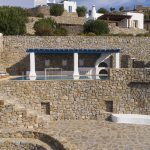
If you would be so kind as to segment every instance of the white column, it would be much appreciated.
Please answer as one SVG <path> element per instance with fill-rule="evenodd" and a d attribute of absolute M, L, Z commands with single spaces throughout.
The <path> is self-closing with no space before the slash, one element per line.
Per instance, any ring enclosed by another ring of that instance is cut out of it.
<path fill-rule="evenodd" d="M 129 28 L 129 19 L 127 19 L 127 28 Z"/>
<path fill-rule="evenodd" d="M 35 54 L 36 53 L 32 52 L 30 54 L 30 71 L 29 76 L 36 76 L 35 67 Z"/>
<path fill-rule="evenodd" d="M 97 19 L 97 15 L 95 5 L 94 6 L 93 4 L 92 9 L 91 15 L 92 19 L 96 20 Z"/>
<path fill-rule="evenodd" d="M 118 51 L 116 54 L 116 68 L 120 68 L 120 53 Z"/>
<path fill-rule="evenodd" d="M 78 53 L 74 53 L 74 71 L 73 76 L 79 76 L 79 72 L 78 63 Z"/>

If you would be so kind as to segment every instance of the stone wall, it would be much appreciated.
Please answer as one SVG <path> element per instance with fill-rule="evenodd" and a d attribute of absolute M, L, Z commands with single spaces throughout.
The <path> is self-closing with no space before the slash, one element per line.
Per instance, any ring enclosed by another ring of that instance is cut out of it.
<path fill-rule="evenodd" d="M 6 150 L 4 149 L 9 150 L 47 150 L 47 149 L 43 147 L 36 144 L 27 143 L 21 142 L 17 142 L 17 140 L 15 144 L 15 142 L 10 142 L 12 143 L 8 142 L 0 143 L 0 146 L 2 150 Z"/>
<path fill-rule="evenodd" d="M 115 113 L 129 113 L 146 114 L 150 114 L 150 103 L 149 99 L 150 91 L 150 86 L 148 78 L 144 75 L 146 70 L 142 69 L 114 69 L 110 71 L 110 79 L 105 81 L 97 80 L 71 80 L 39 81 L 13 81 L 15 80 L 1 81 L 0 84 L 0 91 L 11 98 L 9 99 L 18 98 L 17 103 L 29 109 L 35 110 L 39 113 L 49 111 L 47 115 L 49 115 L 50 120 L 79 119 L 98 119 L 100 115 L 104 112 L 111 111 L 111 110 Z M 47 110 L 43 111 L 41 104 L 45 102 L 45 109 L 47 106 Z M 143 79 L 139 81 L 134 79 L 141 79 L 141 76 Z"/>
<path fill-rule="evenodd" d="M 65 28 L 67 30 L 68 34 L 69 35 L 73 35 L 71 36 L 76 35 L 78 35 L 82 33 L 83 33 L 83 25 L 74 25 L 68 24 L 70 25 L 65 24 L 67 25 L 63 24 L 60 24 L 60 27 Z"/>
<path fill-rule="evenodd" d="M 31 129 L 35 128 L 38 128 L 37 117 L 38 116 L 34 116 L 30 114 L 31 115 L 28 115 L 26 109 L 16 108 L 15 105 L 10 105 L 11 104 L 7 105 L 0 105 L 0 127 L 3 128 L 3 127 L 8 128 L 16 127 L 19 128 L 27 128 L 25 129 L 29 128 Z"/>
<path fill-rule="evenodd" d="M 149 51 L 150 43 L 150 38 L 148 37 L 127 37 L 99 36 L 89 37 L 81 36 L 77 36 L 57 37 L 53 36 L 49 37 L 29 36 L 5 36 L 0 40 L 4 47 L 3 51 L 0 54 L 1 58 L 0 60 L 1 68 L 0 70 L 4 69 L 11 70 L 10 74 L 21 74 L 21 72 L 27 70 L 29 66 L 29 56 L 26 52 L 27 47 L 28 48 L 78 48 L 76 49 L 83 48 L 91 49 L 94 48 L 98 49 L 103 48 L 121 48 L 122 50 L 122 67 L 124 68 L 128 67 L 128 60 L 131 56 L 132 57 L 136 58 L 135 62 L 139 64 L 134 66 L 138 67 L 138 68 L 146 66 L 146 67 L 150 66 L 150 54 L 149 56 L 150 50 Z M 0 44 L 1 46 L 2 48 L 2 44 Z"/>
<path fill-rule="evenodd" d="M 133 28 L 126 28 L 117 26 L 113 23 L 111 23 L 109 24 L 110 34 L 125 34 L 129 35 L 127 34 L 132 35 L 144 34 L 148 33 L 145 29 Z"/>
<path fill-rule="evenodd" d="M 37 6 L 39 7 L 32 8 L 27 10 L 31 16 L 35 16 L 35 17 L 39 15 L 39 14 L 43 14 L 45 16 L 49 16 L 50 14 L 50 7 L 48 6 Z"/>

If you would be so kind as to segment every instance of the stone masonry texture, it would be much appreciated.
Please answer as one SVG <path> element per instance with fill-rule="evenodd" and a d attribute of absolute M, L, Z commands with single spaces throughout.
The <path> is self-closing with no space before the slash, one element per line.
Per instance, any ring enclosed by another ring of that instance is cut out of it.
<path fill-rule="evenodd" d="M 78 48 L 76 49 L 83 48 L 90 49 L 94 48 L 98 49 L 105 48 L 121 48 L 122 50 L 122 67 L 125 68 L 127 67 L 127 59 L 128 57 L 132 58 L 133 57 L 137 59 L 135 60 L 136 64 L 135 66 L 141 68 L 150 66 L 150 48 L 149 50 L 150 44 L 150 38 L 148 37 L 124 37 L 102 36 L 94 37 L 77 36 L 57 37 L 53 36 L 49 37 L 29 36 L 4 36 L 4 37 L 0 39 L 4 41 L 0 43 L 3 43 L 3 51 L 1 48 L 0 70 L 6 70 L 4 69 L 10 70 L 11 73 L 16 75 L 21 74 L 22 71 L 29 70 L 29 56 L 26 52 L 27 47 L 28 48 Z"/>

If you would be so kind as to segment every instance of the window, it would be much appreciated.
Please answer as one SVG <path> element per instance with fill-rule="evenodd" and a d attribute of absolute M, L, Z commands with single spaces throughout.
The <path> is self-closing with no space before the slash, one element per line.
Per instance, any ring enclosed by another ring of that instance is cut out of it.
<path fill-rule="evenodd" d="M 48 115 L 50 115 L 50 103 L 48 102 L 42 102 L 41 105 L 41 113 Z"/>
<path fill-rule="evenodd" d="M 69 11 L 71 14 L 72 10 L 72 6 L 69 6 Z"/>
<path fill-rule="evenodd" d="M 49 67 L 50 65 L 50 60 L 45 60 L 45 67 Z"/>
<path fill-rule="evenodd" d="M 113 112 L 113 101 L 105 101 L 106 109 L 107 112 Z"/>
<path fill-rule="evenodd" d="M 62 66 L 67 66 L 67 60 L 62 60 Z"/>
<path fill-rule="evenodd" d="M 84 61 L 85 60 L 81 59 L 79 61 L 79 66 L 84 66 Z"/>

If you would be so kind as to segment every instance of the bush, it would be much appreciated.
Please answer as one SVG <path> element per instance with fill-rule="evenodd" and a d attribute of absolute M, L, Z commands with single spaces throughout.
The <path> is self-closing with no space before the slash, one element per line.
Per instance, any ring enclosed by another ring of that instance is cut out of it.
<path fill-rule="evenodd" d="M 108 13 L 108 10 L 104 8 L 100 8 L 97 12 L 99 13 L 103 13 L 104 14 Z"/>
<path fill-rule="evenodd" d="M 54 5 L 50 8 L 50 14 L 53 16 L 61 16 L 62 15 L 64 11 L 64 7 L 62 5 L 56 4 Z"/>
<path fill-rule="evenodd" d="M 6 7 L 0 7 L 0 32 L 4 34 L 5 35 L 22 35 L 26 33 L 26 27 L 25 23 L 26 23 L 28 19 L 27 18 L 27 13 L 24 9 L 17 7 L 8 7 L 4 6 Z"/>
<path fill-rule="evenodd" d="M 140 37 L 144 36 L 145 37 L 150 37 L 150 33 L 147 33 L 143 34 L 137 34 L 136 36 Z"/>
<path fill-rule="evenodd" d="M 78 16 L 79 17 L 84 17 L 86 14 L 87 9 L 83 6 L 81 7 L 77 7 L 77 11 L 76 9 Z"/>
<path fill-rule="evenodd" d="M 35 22 L 34 26 L 35 32 L 36 30 L 35 34 L 41 36 L 49 36 L 53 35 L 53 33 L 56 27 L 56 23 L 53 19 L 49 18 L 45 18 L 47 19 L 41 19 Z"/>
<path fill-rule="evenodd" d="M 62 36 L 63 36 L 67 35 L 67 31 L 64 29 L 59 27 L 55 21 L 51 18 L 47 18 L 45 19 L 41 19 L 36 22 L 35 22 L 34 26 L 35 32 L 36 30 L 35 34 L 41 36 L 56 36 L 54 35 L 59 36 L 57 35 Z"/>
<path fill-rule="evenodd" d="M 66 29 L 62 28 L 56 28 L 55 32 L 54 30 L 54 35 L 57 36 L 67 36 L 67 34 L 68 34 Z"/>
<path fill-rule="evenodd" d="M 94 20 L 96 21 L 92 20 L 87 21 L 84 25 L 84 32 L 85 34 L 90 33 L 90 32 L 95 34 L 98 35 L 108 34 L 109 32 L 109 30 L 108 23 L 104 21 L 100 20 Z"/>
<path fill-rule="evenodd" d="M 37 17 L 44 18 L 44 14 L 43 13 L 39 13 L 35 16 Z"/>

